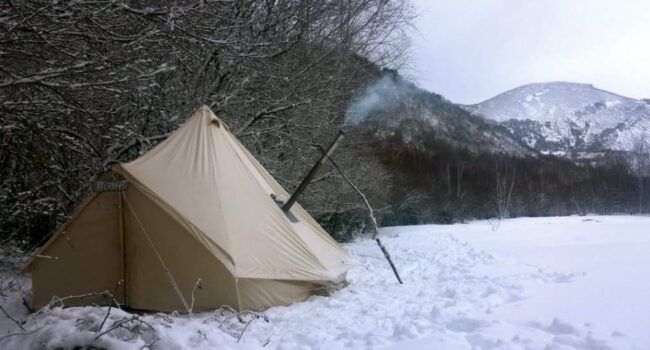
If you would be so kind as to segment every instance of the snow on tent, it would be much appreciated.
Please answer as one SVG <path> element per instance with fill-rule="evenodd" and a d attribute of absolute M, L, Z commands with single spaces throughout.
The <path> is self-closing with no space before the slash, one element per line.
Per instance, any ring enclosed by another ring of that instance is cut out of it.
<path fill-rule="evenodd" d="M 113 167 L 113 179 L 129 182 L 124 191 L 95 192 L 78 206 L 70 219 L 56 233 L 26 268 L 33 276 L 33 307 L 42 307 L 56 297 L 61 298 L 74 295 L 88 295 L 70 300 L 66 305 L 106 304 L 105 291 L 112 293 L 119 302 L 132 309 L 187 312 L 214 309 L 223 305 L 252 310 L 304 300 L 315 289 L 327 284 L 344 280 L 351 261 L 346 252 L 298 205 L 293 205 L 288 216 L 271 197 L 287 197 L 287 193 L 229 131 L 226 125 L 204 105 L 183 125 L 163 142 L 136 160 Z"/>

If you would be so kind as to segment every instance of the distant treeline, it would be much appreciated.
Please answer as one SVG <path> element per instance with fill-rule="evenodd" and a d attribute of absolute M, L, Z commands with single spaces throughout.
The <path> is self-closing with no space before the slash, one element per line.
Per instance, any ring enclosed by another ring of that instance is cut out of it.
<path fill-rule="evenodd" d="M 450 223 L 473 219 L 525 216 L 548 216 L 595 213 L 600 214 L 649 212 L 650 194 L 642 190 L 644 185 L 650 183 L 649 179 L 632 175 L 624 164 L 611 164 L 604 166 L 578 165 L 568 161 L 550 157 L 516 157 L 485 152 L 479 154 L 450 146 L 447 142 L 436 139 L 435 131 L 422 131 L 417 144 L 407 141 L 400 130 L 396 129 L 388 136 L 374 139 L 373 146 L 383 164 L 394 172 L 391 194 L 393 206 L 383 211 L 381 225 L 397 225 L 427 223 Z"/>

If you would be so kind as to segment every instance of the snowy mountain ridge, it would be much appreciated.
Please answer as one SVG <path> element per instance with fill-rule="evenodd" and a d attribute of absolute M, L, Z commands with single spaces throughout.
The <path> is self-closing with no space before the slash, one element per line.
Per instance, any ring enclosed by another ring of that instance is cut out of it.
<path fill-rule="evenodd" d="M 599 89 L 590 84 L 585 84 L 566 82 L 549 82 L 528 84 L 505 92 L 478 104 L 462 106 L 472 113 L 498 122 L 509 129 L 516 137 L 531 147 L 543 153 L 566 157 L 574 160 L 596 158 L 608 152 L 647 152 L 650 148 L 650 104 L 645 100 L 637 100 Z"/>

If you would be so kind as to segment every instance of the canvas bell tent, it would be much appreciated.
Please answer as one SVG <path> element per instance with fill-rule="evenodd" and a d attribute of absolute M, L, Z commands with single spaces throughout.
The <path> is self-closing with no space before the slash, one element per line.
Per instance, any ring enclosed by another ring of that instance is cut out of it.
<path fill-rule="evenodd" d="M 229 131 L 226 125 L 204 105 L 183 125 L 163 142 L 136 160 L 112 168 L 115 181 L 126 181 L 126 190 L 92 193 L 25 268 L 33 275 L 33 307 L 43 307 L 55 297 L 87 295 L 87 297 L 66 299 L 66 305 L 106 304 L 106 297 L 97 293 L 108 291 L 120 302 L 133 309 L 183 312 L 207 310 L 229 305 L 239 310 L 251 310 L 286 304 L 305 299 L 315 289 L 325 284 L 344 280 L 350 265 L 350 257 L 298 204 L 291 207 L 292 221 L 271 197 L 288 197 L 286 192 Z"/>

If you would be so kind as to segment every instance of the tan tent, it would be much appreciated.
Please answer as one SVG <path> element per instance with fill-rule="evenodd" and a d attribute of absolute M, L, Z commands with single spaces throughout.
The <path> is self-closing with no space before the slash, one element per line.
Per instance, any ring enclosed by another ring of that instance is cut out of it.
<path fill-rule="evenodd" d="M 158 146 L 134 161 L 113 168 L 114 179 L 129 181 L 125 191 L 94 193 L 79 206 L 70 219 L 52 238 L 26 269 L 32 273 L 34 308 L 46 305 L 55 297 L 90 294 L 86 297 L 66 300 L 66 305 L 106 304 L 105 297 L 91 293 L 110 291 L 121 302 L 133 309 L 187 312 L 214 309 L 226 304 L 237 309 L 259 309 L 303 300 L 322 285 L 343 280 L 350 265 L 350 256 L 297 204 L 290 209 L 297 222 L 291 221 L 270 195 L 288 198 L 286 192 L 229 131 L 226 125 L 204 105 L 182 126 Z"/>

